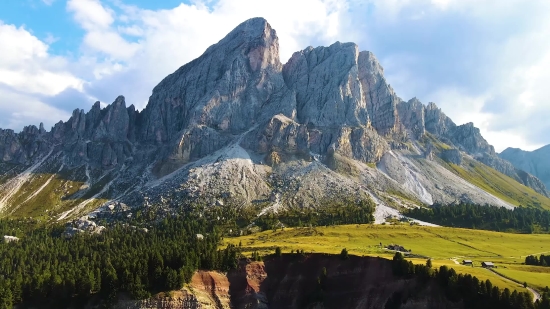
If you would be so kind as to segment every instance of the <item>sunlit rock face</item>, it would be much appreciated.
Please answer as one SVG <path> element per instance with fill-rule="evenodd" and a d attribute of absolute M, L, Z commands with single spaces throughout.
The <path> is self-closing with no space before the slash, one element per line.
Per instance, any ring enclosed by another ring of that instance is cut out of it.
<path fill-rule="evenodd" d="M 378 204 L 386 206 L 424 204 L 462 200 L 512 207 L 508 202 L 500 200 L 449 171 L 442 162 L 465 166 L 469 160 L 477 160 L 546 195 L 545 186 L 540 180 L 496 156 L 495 152 L 472 123 L 457 125 L 433 103 L 425 105 L 415 98 L 405 101 L 399 98 L 384 77 L 383 68 L 372 52 L 358 50 L 357 44 L 337 42 L 327 47 L 308 47 L 295 53 L 285 65 L 280 62 L 278 36 L 264 18 L 254 18 L 244 22 L 194 60 L 184 65 L 162 80 L 153 90 L 145 109 L 138 111 L 120 95 L 108 106 L 96 101 L 89 111 L 76 109 L 68 121 L 58 123 L 48 131 L 42 126 L 28 126 L 21 132 L 0 129 L 0 211 L 2 215 L 50 216 L 61 219 L 75 218 L 99 208 L 110 200 L 122 201 L 131 207 L 149 204 L 163 204 L 167 210 L 190 201 L 216 205 L 248 205 L 266 203 L 267 210 L 283 207 L 318 207 L 328 199 L 374 197 Z"/>

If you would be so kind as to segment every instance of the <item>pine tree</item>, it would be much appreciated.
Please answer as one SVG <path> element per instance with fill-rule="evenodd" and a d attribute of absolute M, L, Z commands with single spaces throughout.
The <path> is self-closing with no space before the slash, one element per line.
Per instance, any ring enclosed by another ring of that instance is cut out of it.
<path fill-rule="evenodd" d="M 282 256 L 282 251 L 280 247 L 276 247 L 275 252 L 275 256 L 280 257 Z"/>
<path fill-rule="evenodd" d="M 13 307 L 13 302 L 11 290 L 5 286 L 4 287 L 0 286 L 0 309 L 12 309 Z"/>
<path fill-rule="evenodd" d="M 346 260 L 350 257 L 349 256 L 348 252 L 346 248 L 342 249 L 342 250 L 340 254 L 340 258 L 344 260 Z"/>

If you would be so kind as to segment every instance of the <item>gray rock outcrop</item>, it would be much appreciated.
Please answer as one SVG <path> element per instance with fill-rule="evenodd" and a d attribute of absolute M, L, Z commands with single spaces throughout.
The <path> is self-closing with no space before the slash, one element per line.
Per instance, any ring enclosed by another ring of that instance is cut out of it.
<path fill-rule="evenodd" d="M 399 133 L 401 128 L 396 107 L 399 99 L 384 78 L 382 68 L 372 53 L 365 51 L 360 53 L 357 45 L 353 43 L 342 43 L 338 42 L 328 47 L 310 47 L 294 54 L 283 69 L 283 74 L 286 84 L 296 96 L 296 102 L 297 120 L 301 123 L 310 124 L 316 127 L 365 126 L 375 128 L 379 134 L 384 135 Z"/>
<path fill-rule="evenodd" d="M 244 132 L 275 110 L 287 116 L 292 116 L 292 106 L 279 106 L 280 102 L 275 100 L 285 88 L 281 73 L 282 67 L 278 54 L 279 47 L 277 34 L 264 19 L 256 18 L 247 21 L 237 27 L 219 42 L 207 49 L 203 55 L 182 67 L 164 79 L 154 88 L 148 104 L 142 115 L 143 122 L 140 131 L 140 136 L 143 141 L 161 144 L 181 137 L 181 131 L 197 126 L 204 125 L 226 133 L 236 134 Z"/>
<path fill-rule="evenodd" d="M 542 181 L 546 186 L 546 188 L 550 188 L 550 144 L 539 149 L 530 152 L 515 148 L 508 148 L 499 154 L 499 157 L 510 162 L 515 167 L 528 173 L 533 175 Z"/>
<path fill-rule="evenodd" d="M 441 151 L 441 158 L 446 161 L 457 165 L 461 165 L 462 163 L 462 155 L 458 149 L 450 149 L 446 150 Z"/>
<path fill-rule="evenodd" d="M 424 105 L 415 97 L 407 102 L 401 101 L 397 106 L 399 117 L 404 127 L 408 129 L 415 139 L 420 139 L 424 136 L 426 129 L 425 127 L 426 123 L 425 115 L 426 109 Z"/>

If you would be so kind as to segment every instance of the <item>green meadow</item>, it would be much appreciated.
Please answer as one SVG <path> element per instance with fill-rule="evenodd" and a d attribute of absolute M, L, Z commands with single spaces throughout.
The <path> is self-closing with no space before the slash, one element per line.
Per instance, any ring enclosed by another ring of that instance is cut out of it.
<path fill-rule="evenodd" d="M 520 282 L 527 282 L 532 288 L 541 289 L 550 283 L 550 268 L 527 266 L 523 265 L 526 255 L 539 254 L 546 252 L 550 253 L 550 234 L 516 234 L 454 228 L 399 225 L 343 225 L 311 228 L 290 228 L 274 231 L 266 231 L 245 236 L 224 239 L 225 244 L 241 245 L 244 254 L 250 254 L 253 250 L 267 255 L 274 252 L 275 247 L 281 247 L 284 253 L 299 250 L 317 253 L 340 253 L 344 247 L 351 254 L 362 256 L 378 256 L 390 258 L 395 253 L 382 248 L 389 244 L 398 244 L 410 250 L 414 257 L 410 259 L 415 263 L 425 263 L 427 258 L 431 258 L 435 268 L 445 264 L 460 273 L 469 273 L 483 280 L 489 279 L 498 287 L 522 290 L 522 286 L 501 277 L 481 267 L 481 262 L 490 261 L 496 264 L 498 272 Z M 464 259 L 474 260 L 474 267 L 457 264 Z"/>

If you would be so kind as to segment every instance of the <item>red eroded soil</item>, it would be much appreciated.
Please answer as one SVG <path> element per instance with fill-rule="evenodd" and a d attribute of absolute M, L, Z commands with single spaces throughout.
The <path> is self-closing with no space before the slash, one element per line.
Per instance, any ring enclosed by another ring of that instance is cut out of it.
<path fill-rule="evenodd" d="M 424 285 L 416 279 L 404 279 L 396 277 L 392 274 L 392 262 L 382 258 L 350 256 L 346 261 L 336 255 L 318 254 L 299 255 L 295 254 L 286 254 L 281 257 L 268 257 L 262 262 L 241 261 L 238 268 L 226 274 L 210 271 L 197 271 L 187 289 L 172 292 L 172 297 L 159 297 L 141 301 L 126 302 L 117 307 L 127 309 L 148 309 L 159 308 L 188 309 L 211 308 L 221 309 L 230 308 L 241 309 L 268 308 L 273 309 L 286 308 L 290 309 L 299 308 L 321 309 L 326 308 L 385 308 L 389 299 L 398 295 L 407 301 L 398 308 L 407 309 L 419 308 L 434 309 L 444 308 L 453 309 L 463 309 L 462 303 L 452 303 L 446 300 L 444 293 L 435 283 Z"/>

